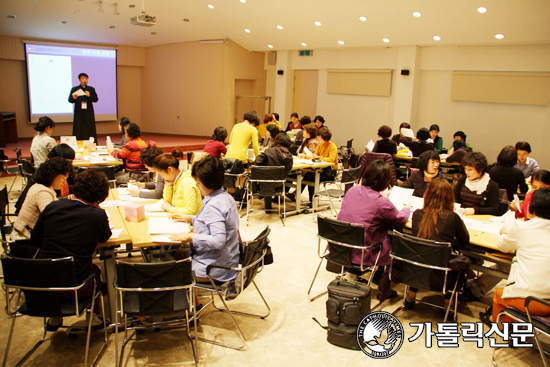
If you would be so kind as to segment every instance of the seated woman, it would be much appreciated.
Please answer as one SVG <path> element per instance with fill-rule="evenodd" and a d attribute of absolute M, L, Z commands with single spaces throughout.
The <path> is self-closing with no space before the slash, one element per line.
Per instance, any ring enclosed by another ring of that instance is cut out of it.
<path fill-rule="evenodd" d="M 126 159 L 125 168 L 127 172 L 146 171 L 145 167 L 140 159 L 141 150 L 147 147 L 147 144 L 140 138 L 141 132 L 140 127 L 133 123 L 128 123 L 125 128 L 125 134 L 128 139 L 128 141 L 122 149 L 115 148 L 109 152 L 113 157 L 120 159 Z"/>
<path fill-rule="evenodd" d="M 64 184 L 67 178 L 72 172 L 72 164 L 66 160 L 60 157 L 56 157 L 44 162 L 33 175 L 32 179 L 35 183 L 29 188 L 17 218 L 14 224 L 11 238 L 16 240 L 29 239 L 33 228 L 41 212 L 52 202 L 56 200 L 56 195 L 55 190 L 60 190 Z"/>
<path fill-rule="evenodd" d="M 191 171 L 181 171 L 179 168 L 179 161 L 171 154 L 161 154 L 154 159 L 152 163 L 154 169 L 164 179 L 165 183 L 163 194 L 164 203 L 162 205 L 162 209 L 171 213 L 180 213 L 192 215 L 197 215 L 201 209 L 202 205 L 202 199 L 197 184 L 191 175 Z"/>
<path fill-rule="evenodd" d="M 276 119 L 274 114 L 270 113 L 269 113 L 264 116 L 263 123 L 262 123 L 257 127 L 258 133 L 259 141 L 262 141 L 265 137 L 267 125 L 274 124 L 280 129 L 278 130 L 282 130 L 282 126 L 280 124 Z"/>
<path fill-rule="evenodd" d="M 548 264 L 550 260 L 550 209 L 550 188 L 542 188 L 534 192 L 527 216 L 531 219 L 526 222 L 519 222 L 506 233 L 506 229 L 502 230 L 497 242 L 499 250 L 503 252 L 515 253 L 507 283 L 505 287 L 496 289 L 493 300 L 492 311 L 490 307 L 484 312 L 480 313 L 481 320 L 486 323 L 494 322 L 501 311 L 508 306 L 512 307 L 522 312 L 526 312 L 524 306 L 526 297 L 533 296 L 550 301 L 550 268 Z M 539 316 L 550 316 L 550 308 L 533 301 L 529 308 L 531 314 Z M 506 316 L 502 321 L 509 322 L 514 321 Z"/>
<path fill-rule="evenodd" d="M 515 148 L 517 150 L 518 160 L 514 167 L 519 169 L 523 172 L 526 179 L 529 179 L 535 172 L 539 170 L 539 166 L 536 160 L 527 156 L 531 153 L 531 148 L 529 143 L 523 141 L 516 143 Z"/>
<path fill-rule="evenodd" d="M 204 152 L 210 155 L 215 157 L 220 158 L 222 154 L 226 155 L 227 148 L 224 142 L 228 134 L 226 128 L 222 126 L 218 126 L 214 131 L 213 135 L 212 135 L 210 140 L 206 143 L 204 148 Z"/>
<path fill-rule="evenodd" d="M 122 149 L 126 144 L 129 141 L 126 135 L 125 128 L 130 122 L 129 118 L 125 117 L 122 117 L 119 122 L 117 126 L 118 130 L 122 133 L 122 136 L 120 142 L 113 145 L 117 148 L 118 148 Z"/>
<path fill-rule="evenodd" d="M 298 158 L 306 158 L 306 154 L 304 151 L 306 147 L 311 153 L 315 152 L 320 140 L 317 136 L 317 130 L 315 124 L 311 123 L 304 126 L 303 132 L 304 138 L 300 146 L 297 151 Z"/>
<path fill-rule="evenodd" d="M 34 167 L 37 168 L 47 159 L 48 154 L 57 144 L 55 140 L 51 136 L 53 132 L 55 125 L 54 121 L 50 118 L 45 116 L 39 118 L 39 120 L 33 128 L 38 132 L 33 139 L 31 145 L 30 152 L 32 157 L 34 161 Z"/>
<path fill-rule="evenodd" d="M 449 242 L 453 243 L 454 247 L 462 247 L 469 244 L 469 235 L 468 231 L 459 215 L 454 212 L 454 195 L 452 187 L 445 178 L 436 177 L 431 181 L 424 197 L 424 205 L 423 209 L 417 210 L 413 213 L 412 222 L 412 234 L 417 237 L 442 242 Z M 405 299 L 405 309 L 414 309 L 417 289 L 411 287 Z M 436 283 L 433 289 L 443 289 L 444 271 L 431 273 L 438 279 L 430 279 L 430 283 Z M 456 283 L 456 277 L 460 275 L 454 272 L 449 274 L 448 281 L 449 292 L 446 295 L 446 302 L 449 301 L 453 285 Z M 461 279 L 462 284 L 459 283 L 457 290 L 461 289 L 466 279 Z"/>
<path fill-rule="evenodd" d="M 465 142 L 466 147 L 472 149 L 472 146 L 467 142 L 466 141 L 466 134 L 462 131 L 458 131 L 454 133 L 453 138 L 454 142 L 456 140 L 461 140 Z M 448 151 L 448 154 L 451 155 L 454 153 L 454 148 L 455 147 L 451 146 Z"/>
<path fill-rule="evenodd" d="M 525 222 L 529 220 L 528 214 L 527 216 L 529 206 L 534 192 L 541 188 L 550 187 L 550 172 L 547 170 L 537 170 L 532 176 L 531 184 L 532 190 L 527 193 L 524 200 L 521 204 L 520 208 L 517 207 L 514 201 L 510 201 L 510 209 L 516 212 L 516 218 L 524 218 Z"/>
<path fill-rule="evenodd" d="M 393 156 L 397 151 L 397 143 L 390 139 L 392 133 L 392 129 L 386 125 L 382 125 L 378 130 L 378 135 L 381 139 L 377 141 L 372 151 L 379 153 L 385 153 L 389 154 Z"/>
<path fill-rule="evenodd" d="M 418 169 L 413 171 L 409 178 L 400 186 L 404 188 L 413 188 L 414 190 L 413 195 L 419 197 L 423 197 L 430 183 L 434 179 L 438 177 L 444 179 L 446 178 L 439 169 L 440 163 L 441 163 L 439 154 L 435 151 L 431 150 L 422 153 L 418 160 Z"/>
<path fill-rule="evenodd" d="M 468 153 L 472 151 L 472 149 L 467 147 L 465 142 L 462 140 L 458 139 L 453 141 L 453 153 L 447 157 L 446 162 L 449 163 L 453 163 L 457 162 L 462 164 L 462 162 L 464 158 Z"/>
<path fill-rule="evenodd" d="M 74 193 L 74 198 L 56 201 L 47 206 L 38 219 L 32 231 L 31 241 L 33 245 L 40 248 L 39 258 L 60 258 L 72 256 L 74 260 L 76 282 L 82 282 L 91 274 L 95 274 L 97 287 L 101 287 L 100 276 L 100 269 L 92 263 L 92 258 L 98 244 L 105 242 L 111 237 L 111 231 L 105 210 L 100 208 L 99 204 L 105 200 L 109 193 L 109 185 L 104 174 L 93 170 L 85 170 L 75 176 Z M 93 281 L 78 291 L 78 298 L 88 298 L 93 292 Z M 49 319 L 47 327 L 49 331 L 55 331 L 62 323 L 62 317 Z M 102 305 L 97 304 L 96 314 Z"/>
<path fill-rule="evenodd" d="M 521 193 L 526 193 L 528 189 L 523 173 L 520 169 L 513 167 L 517 162 L 517 152 L 515 148 L 511 146 L 507 146 L 502 149 L 497 158 L 497 164 L 488 171 L 492 181 L 493 179 L 498 185 L 500 189 L 505 189 L 507 193 L 509 202 L 510 201 L 514 200 L 514 196 L 518 191 L 518 186 Z"/>
<path fill-rule="evenodd" d="M 273 142 L 275 138 L 280 132 L 279 128 L 274 124 L 269 124 L 266 129 L 266 133 L 263 141 L 259 150 L 263 151 L 273 146 Z"/>
<path fill-rule="evenodd" d="M 440 131 L 440 127 L 436 124 L 432 124 L 429 129 L 431 140 L 432 138 L 435 147 L 434 149 L 436 152 L 441 154 L 443 150 L 443 139 L 438 135 Z"/>
<path fill-rule="evenodd" d="M 66 160 L 72 163 L 76 155 L 74 149 L 65 143 L 62 143 L 55 146 L 48 154 L 48 159 L 51 159 L 55 157 L 61 157 Z M 70 175 L 65 182 L 62 188 L 57 193 L 59 197 L 65 197 L 72 193 L 73 177 Z"/>
<path fill-rule="evenodd" d="M 313 121 L 318 131 L 319 130 L 323 127 L 328 127 L 325 125 L 325 120 L 323 116 L 319 115 L 316 115 Z M 301 119 L 302 126 L 306 126 L 304 125 L 309 123 L 306 121 L 302 121 Z M 309 119 L 309 116 L 308 117 Z"/>
<path fill-rule="evenodd" d="M 183 152 L 180 148 L 174 148 L 171 153 L 179 162 L 179 166 L 180 170 L 185 170 L 187 162 Z M 156 145 L 156 143 L 155 142 L 149 141 L 149 144 L 147 145 Z"/>
<path fill-rule="evenodd" d="M 194 232 L 170 236 L 172 240 L 190 243 L 190 253 L 192 257 L 192 267 L 199 282 L 208 282 L 206 271 L 207 266 L 215 263 L 235 267 L 239 265 L 239 215 L 233 198 L 223 190 L 224 170 L 221 160 L 211 156 L 207 156 L 194 164 L 191 173 L 204 197 L 202 210 L 196 215 L 190 215 L 176 214 L 171 217 L 175 219 L 191 223 Z M 224 269 L 214 268 L 209 275 L 217 281 L 226 282 L 234 279 L 237 274 L 233 271 Z M 180 252 L 180 256 L 185 255 Z"/>
<path fill-rule="evenodd" d="M 291 140 L 285 132 L 280 132 L 276 137 L 271 148 L 265 150 L 256 157 L 255 165 L 262 166 L 285 166 L 285 178 L 291 170 L 293 165 L 293 158 L 289 150 L 291 144 Z M 265 196 L 264 199 L 265 209 L 268 210 L 272 209 L 272 196 Z M 276 185 L 272 183 L 271 185 Z"/>
<path fill-rule="evenodd" d="M 132 196 L 136 197 L 154 199 L 158 199 L 162 198 L 164 188 L 165 184 L 164 180 L 160 174 L 156 173 L 156 178 L 155 182 L 141 183 L 143 182 L 131 182 L 140 189 L 130 188 L 128 190 Z M 141 152 L 140 159 L 148 171 L 155 172 L 153 165 L 153 162 L 156 157 L 163 154 L 162 149 L 154 145 L 150 145 Z"/>
<path fill-rule="evenodd" d="M 334 176 L 331 169 L 338 169 L 338 150 L 336 144 L 330 141 L 332 134 L 327 127 L 323 127 L 318 132 L 318 137 L 320 141 L 312 158 L 318 158 L 326 162 L 332 163 L 332 165 L 323 171 L 320 176 L 320 181 L 328 181 L 332 180 Z M 303 178 L 304 181 L 315 182 L 315 173 L 310 171 L 305 174 Z M 311 208 L 314 194 L 314 186 L 310 185 L 308 190 L 309 196 L 309 201 L 308 208 Z M 306 185 L 302 184 L 302 191 Z"/>
<path fill-rule="evenodd" d="M 455 198 L 456 202 L 461 204 L 460 213 L 465 215 L 482 214 L 496 215 L 499 205 L 499 187 L 497 183 L 493 181 L 487 172 L 487 159 L 481 152 L 471 152 L 464 158 L 462 163 L 466 175 L 460 179 L 454 189 Z"/>
<path fill-rule="evenodd" d="M 435 147 L 433 143 L 428 143 L 426 140 L 430 138 L 430 132 L 425 128 L 420 128 L 417 132 L 415 141 L 411 139 L 406 139 L 402 142 L 412 151 L 413 157 L 419 157 L 424 151 L 434 150 Z"/>
<path fill-rule="evenodd" d="M 399 127 L 399 134 L 395 134 L 392 138 L 392 140 L 396 142 L 397 146 L 398 145 L 402 142 L 405 137 L 402 133 L 402 131 L 401 131 L 403 128 L 410 129 L 410 124 L 405 122 L 402 122 Z"/>
<path fill-rule="evenodd" d="M 386 163 L 380 160 L 374 160 L 366 169 L 363 175 L 361 185 L 351 187 L 344 197 L 338 219 L 343 221 L 365 224 L 365 245 L 371 245 L 381 240 L 382 246 L 378 266 L 383 267 L 390 264 L 390 256 L 391 244 L 388 234 L 388 230 L 402 228 L 408 220 L 410 213 L 410 204 L 399 210 L 385 197 L 380 193 L 389 187 L 392 178 L 391 167 Z M 397 293 L 391 289 L 389 278 L 385 272 L 386 281 L 381 281 L 379 287 L 381 294 L 379 300 L 396 297 Z M 374 266 L 378 253 L 378 249 L 365 250 L 363 261 L 364 266 Z M 361 251 L 353 249 L 352 262 L 356 264 L 361 264 Z"/>

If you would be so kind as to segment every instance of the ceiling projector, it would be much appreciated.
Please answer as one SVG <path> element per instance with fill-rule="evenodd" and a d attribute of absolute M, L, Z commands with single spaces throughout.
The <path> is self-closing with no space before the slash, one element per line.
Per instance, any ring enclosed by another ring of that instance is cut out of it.
<path fill-rule="evenodd" d="M 156 24 L 156 17 L 151 16 L 147 15 L 144 11 L 141 14 L 137 16 L 131 17 L 131 24 L 141 26 L 150 27 Z"/>

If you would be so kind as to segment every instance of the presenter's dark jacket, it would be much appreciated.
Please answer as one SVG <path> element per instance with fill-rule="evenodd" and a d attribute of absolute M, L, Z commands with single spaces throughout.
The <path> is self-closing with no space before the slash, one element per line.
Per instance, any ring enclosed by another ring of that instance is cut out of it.
<path fill-rule="evenodd" d="M 83 87 L 79 85 L 72 88 L 69 96 L 68 101 L 75 104 L 74 110 L 73 129 L 73 135 L 76 136 L 77 140 L 87 140 L 93 136 L 97 144 L 97 138 L 93 103 L 98 101 L 98 97 L 94 87 L 88 86 Z M 79 90 L 80 89 L 90 92 L 90 97 L 85 96 L 80 96 L 74 99 L 72 95 Z M 86 101 L 87 109 L 82 109 L 82 102 Z"/>
<path fill-rule="evenodd" d="M 81 282 L 90 274 L 92 265 L 92 257 L 98 244 L 105 242 L 110 238 L 111 232 L 108 219 L 105 210 L 74 200 L 62 199 L 49 204 L 40 215 L 31 233 L 31 241 L 34 246 L 41 248 L 39 258 L 61 258 L 69 256 L 74 256 L 76 280 Z"/>

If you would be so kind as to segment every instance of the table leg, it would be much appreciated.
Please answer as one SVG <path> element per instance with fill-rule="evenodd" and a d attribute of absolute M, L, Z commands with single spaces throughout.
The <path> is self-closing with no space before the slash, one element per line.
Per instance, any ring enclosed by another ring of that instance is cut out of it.
<path fill-rule="evenodd" d="M 114 283 L 116 272 L 116 261 L 113 247 L 109 247 L 105 248 L 101 248 L 101 257 L 104 263 L 104 274 L 107 286 L 107 293 L 108 299 L 110 320 L 111 324 L 117 323 L 120 321 L 118 317 L 116 306 L 116 292 L 114 288 Z"/>
<path fill-rule="evenodd" d="M 301 209 L 301 193 L 302 191 L 301 184 L 303 172 L 301 170 L 297 170 L 299 171 L 296 171 L 296 195 L 295 193 L 296 199 L 296 211 L 300 211 Z"/>

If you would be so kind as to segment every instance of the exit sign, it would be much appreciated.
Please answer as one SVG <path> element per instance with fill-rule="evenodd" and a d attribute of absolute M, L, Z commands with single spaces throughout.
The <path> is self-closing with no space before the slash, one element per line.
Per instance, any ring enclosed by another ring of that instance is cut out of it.
<path fill-rule="evenodd" d="M 299 56 L 311 56 L 313 55 L 313 51 L 311 50 L 300 50 L 299 52 Z"/>

